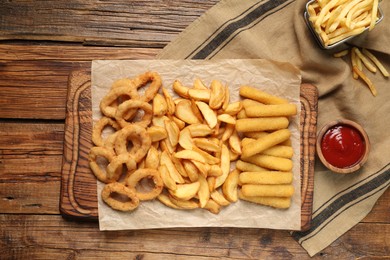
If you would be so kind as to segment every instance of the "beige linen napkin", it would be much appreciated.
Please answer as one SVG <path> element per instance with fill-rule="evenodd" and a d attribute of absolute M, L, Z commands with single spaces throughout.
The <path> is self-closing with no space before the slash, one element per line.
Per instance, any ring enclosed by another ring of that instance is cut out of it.
<path fill-rule="evenodd" d="M 340 175 L 330 172 L 318 160 L 316 164 L 313 209 L 311 229 L 305 232 L 295 232 L 291 234 L 311 256 L 322 250 L 364 218 L 370 211 L 377 200 L 390 185 L 390 139 L 387 132 L 390 119 L 390 92 L 389 79 L 384 78 L 381 73 L 371 74 L 367 73 L 377 88 L 378 96 L 374 98 L 363 82 L 352 78 L 349 58 L 333 58 L 332 52 L 320 49 L 305 24 L 303 16 L 306 1 L 302 0 L 249 0 L 245 1 L 231 0 L 222 0 L 192 24 L 184 31 L 157 56 L 161 59 L 189 59 L 262 58 L 292 63 L 301 69 L 303 82 L 317 85 L 320 95 L 318 110 L 318 130 L 326 122 L 343 117 L 360 123 L 368 133 L 372 145 L 372 149 L 367 164 L 359 171 L 351 175 Z M 381 1 L 380 6 L 385 16 L 384 20 L 372 31 L 353 40 L 350 44 L 370 49 L 384 64 L 390 70 L 390 26 L 389 28 L 390 5 L 389 1 Z"/>

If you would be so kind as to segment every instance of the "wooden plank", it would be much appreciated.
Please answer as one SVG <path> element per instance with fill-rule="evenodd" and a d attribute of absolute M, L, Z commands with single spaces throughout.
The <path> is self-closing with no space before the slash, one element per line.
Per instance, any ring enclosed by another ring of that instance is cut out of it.
<path fill-rule="evenodd" d="M 72 70 L 82 68 L 89 71 L 91 60 L 98 59 L 149 59 L 155 56 L 157 51 L 156 49 L 107 48 L 99 47 L 68 46 L 52 45 L 46 45 L 42 46 L 30 45 L 11 45 L 0 45 L 0 53 L 5 53 L 5 55 L 0 57 L 0 102 L 0 114 L 1 118 L 35 119 L 52 119 L 63 120 L 65 117 L 65 107 L 67 88 L 68 75 Z"/>
<path fill-rule="evenodd" d="M 112 59 L 116 60 L 127 59 L 150 59 L 156 56 L 161 49 L 145 48 L 112 47 L 83 46 L 78 44 L 53 44 L 47 43 L 33 44 L 29 42 L 28 44 L 18 43 L 20 44 L 0 44 L 0 51 L 1 55 L 0 60 L 5 61 L 27 61 L 31 60 L 38 61 L 38 60 L 43 61 L 53 60 L 58 61 L 89 61 L 99 59 Z"/>
<path fill-rule="evenodd" d="M 91 219 L 97 220 L 96 180 L 89 169 L 87 157 L 88 152 L 92 146 L 91 140 L 92 118 L 91 107 L 90 78 L 90 74 L 83 71 L 76 71 L 70 75 L 67 108 L 67 115 L 65 125 L 65 143 L 62 178 L 61 200 L 60 207 L 62 214 L 66 217 Z M 310 84 L 306 84 L 301 86 L 301 101 L 302 105 L 301 114 L 301 149 L 302 153 L 301 157 L 302 207 L 302 230 L 306 229 L 310 226 L 312 203 L 313 179 L 315 156 L 316 127 L 317 113 L 317 102 L 318 94 L 316 88 Z"/>
<path fill-rule="evenodd" d="M 67 91 L 67 80 L 69 71 L 75 68 L 83 67 L 87 69 L 90 63 L 67 62 L 61 61 L 10 61 L 2 64 L 0 83 L 0 114 L 2 118 L 29 118 L 52 119 L 64 119 L 65 113 L 65 99 Z"/>
<path fill-rule="evenodd" d="M 59 214 L 59 209 L 58 205 L 60 192 L 59 191 L 59 177 L 54 178 L 50 178 L 34 180 L 35 181 L 26 180 L 15 178 L 12 180 L 0 180 L 0 210 L 2 214 L 6 213 L 11 214 L 21 214 L 25 213 L 32 214 Z"/>
<path fill-rule="evenodd" d="M 205 1 L 198 0 L 184 1 L 179 0 L 165 1 L 149 1 L 135 0 L 130 2 L 125 0 L 105 1 L 59 1 L 49 0 L 47 1 L 6 1 L 1 4 L 0 13 L 0 40 L 18 39 L 31 40 L 41 40 L 79 42 L 86 44 L 118 46 L 153 47 L 163 47 L 173 39 L 180 32 L 207 10 L 211 8 L 219 0 Z"/>
<path fill-rule="evenodd" d="M 18 215 L 0 214 L 0 245 L 2 249 L 2 256 L 6 259 L 12 258 L 26 259 L 33 256 L 53 259 L 48 256 L 68 256 L 68 258 L 83 258 L 100 256 L 104 258 L 139 257 L 149 257 L 154 258 L 169 257 L 177 259 L 199 258 L 248 259 L 322 259 L 326 257 L 330 259 L 361 259 L 375 257 L 380 259 L 388 257 L 390 224 L 358 224 L 350 231 L 342 236 L 329 247 L 312 258 L 290 237 L 287 231 L 260 229 L 219 228 L 162 229 L 106 232 L 99 232 L 97 223 L 65 221 L 58 215 Z"/>
<path fill-rule="evenodd" d="M 60 180 L 62 156 L 64 131 L 64 124 L 42 122 L 40 123 L 11 122 L 3 121 L 0 126 L 0 213 L 59 214 L 59 210 L 58 206 L 60 190 Z"/>

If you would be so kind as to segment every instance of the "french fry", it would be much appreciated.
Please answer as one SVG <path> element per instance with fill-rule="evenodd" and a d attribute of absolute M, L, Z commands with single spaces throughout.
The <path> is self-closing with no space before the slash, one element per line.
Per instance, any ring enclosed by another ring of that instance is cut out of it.
<path fill-rule="evenodd" d="M 365 55 L 356 47 L 352 47 L 354 48 L 352 49 L 361 60 L 368 70 L 374 73 L 377 71 L 377 70 L 373 63 L 369 61 Z"/>
<path fill-rule="evenodd" d="M 380 70 L 384 77 L 389 77 L 389 73 L 383 65 L 376 57 L 376 56 L 371 53 L 371 52 L 364 48 L 363 47 L 362 53 L 367 56 L 378 68 Z"/>
<path fill-rule="evenodd" d="M 369 78 L 360 70 L 359 70 L 357 66 L 353 66 L 353 71 L 357 73 L 360 78 L 364 81 L 369 88 L 374 97 L 375 96 L 377 95 L 377 91 L 375 87 Z"/>

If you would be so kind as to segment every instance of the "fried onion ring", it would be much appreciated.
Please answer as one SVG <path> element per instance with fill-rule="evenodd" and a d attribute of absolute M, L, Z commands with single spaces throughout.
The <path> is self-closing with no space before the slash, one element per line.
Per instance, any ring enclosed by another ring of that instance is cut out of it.
<path fill-rule="evenodd" d="M 155 96 L 159 90 L 162 85 L 162 81 L 160 76 L 158 73 L 154 72 L 144 72 L 146 73 L 140 75 L 133 79 L 132 83 L 136 86 L 136 89 L 146 85 L 147 83 L 152 82 L 149 86 L 145 91 L 144 95 L 140 97 L 141 100 L 147 102 L 151 101 Z"/>
<path fill-rule="evenodd" d="M 146 102 L 139 100 L 132 100 L 132 99 L 126 101 L 119 105 L 117 110 L 116 112 L 115 119 L 122 128 L 126 126 L 131 124 L 132 123 L 126 121 L 124 117 L 129 111 L 132 111 L 137 108 L 144 110 L 144 114 L 141 120 L 142 121 L 136 122 L 136 123 L 143 127 L 147 127 L 151 122 L 152 121 L 153 113 L 152 105 Z"/>
<path fill-rule="evenodd" d="M 102 182 L 107 183 L 113 182 L 116 180 L 114 179 L 110 179 L 108 175 L 107 176 L 107 171 L 104 171 L 99 165 L 97 161 L 97 157 L 102 157 L 106 159 L 107 161 L 111 162 L 115 155 L 112 151 L 103 147 L 92 147 L 89 153 L 89 165 L 93 173 L 97 178 L 99 180 Z M 122 171 L 121 167 L 120 169 L 116 169 L 118 170 Z"/>
<path fill-rule="evenodd" d="M 136 195 L 135 190 L 124 185 L 120 183 L 114 182 L 115 183 L 106 184 L 101 193 L 101 196 L 104 202 L 108 205 L 114 209 L 121 211 L 131 211 L 138 207 L 139 203 L 139 199 Z M 119 196 L 123 196 L 127 198 L 125 201 L 120 200 Z M 118 198 L 115 197 L 118 196 Z"/>
<path fill-rule="evenodd" d="M 137 185 L 141 180 L 145 178 L 152 179 L 154 184 L 154 185 L 153 189 L 148 192 L 139 192 L 136 190 L 136 194 L 139 199 L 139 200 L 143 201 L 144 200 L 151 200 L 155 198 L 162 192 L 163 186 L 163 182 L 159 172 L 155 169 L 148 168 L 144 168 L 142 169 L 138 169 L 131 174 L 127 179 L 126 182 L 126 186 L 135 189 Z"/>
<path fill-rule="evenodd" d="M 102 133 L 104 129 L 106 126 L 110 126 L 116 130 L 119 130 L 120 128 L 119 124 L 111 118 L 103 116 L 100 120 L 95 123 L 93 128 L 92 135 L 92 139 L 93 143 L 97 146 L 103 147 L 105 144 L 105 142 L 102 137 Z"/>
<path fill-rule="evenodd" d="M 127 141 L 130 140 L 133 144 L 133 146 L 129 152 L 134 158 L 137 163 L 143 159 L 147 153 L 151 145 L 151 139 L 147 132 L 145 128 L 139 125 L 135 124 L 130 124 L 120 130 L 116 138 L 115 143 L 115 150 L 118 155 L 123 153 L 127 153 Z"/>
<path fill-rule="evenodd" d="M 132 99 L 139 99 L 140 97 L 137 91 L 136 92 L 136 87 L 131 79 L 120 79 L 121 85 L 116 86 L 118 87 L 111 88 L 109 92 L 104 96 L 99 105 L 101 111 L 105 116 L 113 118 L 115 117 L 115 115 L 117 107 L 117 102 L 119 97 L 129 97 Z"/>
<path fill-rule="evenodd" d="M 112 179 L 116 181 L 118 181 L 120 177 L 122 172 L 122 168 L 123 164 L 126 164 L 127 170 L 127 172 L 131 172 L 132 170 L 136 169 L 137 165 L 133 157 L 128 153 L 124 153 L 114 157 L 108 165 L 106 170 L 107 176 L 110 180 Z"/>

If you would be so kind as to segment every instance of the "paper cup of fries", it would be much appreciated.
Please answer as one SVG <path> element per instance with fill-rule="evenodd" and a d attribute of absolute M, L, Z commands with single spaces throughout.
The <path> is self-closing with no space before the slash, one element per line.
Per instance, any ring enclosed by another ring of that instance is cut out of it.
<path fill-rule="evenodd" d="M 306 5 L 306 9 L 304 13 L 304 17 L 307 25 L 318 43 L 322 49 L 331 49 L 367 31 L 371 31 L 377 24 L 383 20 L 383 14 L 378 3 L 379 0 L 311 0 Z"/>

